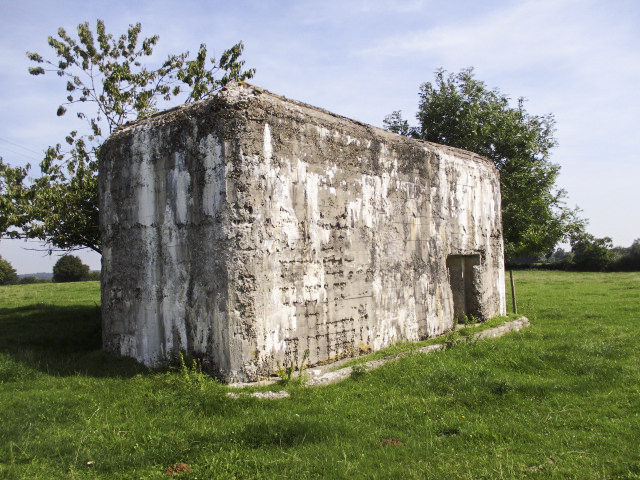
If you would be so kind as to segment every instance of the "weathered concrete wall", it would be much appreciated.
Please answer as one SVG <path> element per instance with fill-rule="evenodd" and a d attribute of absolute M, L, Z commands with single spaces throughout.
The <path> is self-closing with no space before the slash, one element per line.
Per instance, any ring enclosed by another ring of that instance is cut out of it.
<path fill-rule="evenodd" d="M 102 147 L 100 167 L 100 205 L 103 242 L 103 337 L 105 349 L 134 357 L 149 365 L 158 365 L 179 349 L 198 356 L 227 380 L 253 380 L 272 373 L 278 363 L 299 362 L 307 349 L 312 364 L 330 361 L 360 351 L 379 349 L 399 340 L 416 340 L 452 329 L 455 314 L 488 317 L 505 312 L 503 257 L 498 174 L 490 161 L 464 151 L 408 139 L 273 94 L 253 86 L 236 84 L 225 89 L 215 98 L 160 114 L 119 130 Z"/>

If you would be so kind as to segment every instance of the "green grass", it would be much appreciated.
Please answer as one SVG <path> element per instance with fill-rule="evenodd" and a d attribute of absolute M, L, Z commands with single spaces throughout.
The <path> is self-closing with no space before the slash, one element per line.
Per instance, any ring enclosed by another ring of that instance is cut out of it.
<path fill-rule="evenodd" d="M 414 354 L 340 383 L 324 387 L 286 386 L 292 397 L 283 400 L 235 399 L 226 396 L 230 389 L 194 371 L 151 372 L 132 361 L 110 357 L 100 352 L 98 283 L 32 285 L 0 287 L 0 478 L 168 478 L 166 468 L 182 461 L 192 469 L 176 478 L 485 478 L 640 479 L 640 363 L 640 273 L 588 274 L 557 272 L 515 272 L 519 310 L 533 322 L 530 328 L 498 339 L 475 342 L 428 355 Z"/>
<path fill-rule="evenodd" d="M 524 316 L 519 314 L 510 313 L 504 316 L 498 316 L 480 323 L 465 325 L 458 325 L 457 328 L 444 335 L 430 338 L 417 342 L 408 342 L 402 341 L 380 350 L 366 355 L 358 356 L 349 360 L 337 362 L 335 367 L 329 370 L 338 370 L 348 366 L 363 365 L 367 362 L 384 358 L 396 356 L 419 350 L 422 347 L 429 345 L 446 343 L 445 344 L 456 343 L 456 340 L 466 337 L 470 337 L 478 332 L 504 324 L 504 323 L 516 320 Z"/>

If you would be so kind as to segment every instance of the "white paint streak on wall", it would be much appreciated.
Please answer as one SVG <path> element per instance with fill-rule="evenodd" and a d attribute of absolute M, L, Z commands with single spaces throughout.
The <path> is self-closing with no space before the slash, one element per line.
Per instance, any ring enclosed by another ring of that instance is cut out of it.
<path fill-rule="evenodd" d="M 191 197 L 189 191 L 190 182 L 191 180 L 189 172 L 185 169 L 184 160 L 184 152 L 175 152 L 175 166 L 172 170 L 168 172 L 167 185 L 170 200 L 166 206 L 167 223 L 172 222 L 183 224 L 187 222 L 187 212 L 191 210 Z M 171 216 L 174 219 L 170 220 Z"/>
<path fill-rule="evenodd" d="M 134 139 L 132 149 L 133 157 L 139 159 L 138 170 L 134 174 L 136 189 L 137 223 L 144 226 L 142 240 L 145 245 L 145 250 L 153 255 L 157 250 L 157 239 L 152 228 L 156 218 L 156 197 L 155 172 L 152 160 L 153 151 L 150 132 L 144 128 Z M 136 351 L 129 354 L 150 365 L 155 365 L 163 354 L 162 347 L 164 343 L 163 334 L 158 323 L 157 294 L 155 288 L 157 284 L 156 267 L 156 259 L 152 257 L 144 266 L 141 281 L 143 293 L 149 296 L 150 303 L 137 303 L 133 314 L 139 331 L 135 338 Z M 134 341 L 127 344 L 134 345 Z"/>
<path fill-rule="evenodd" d="M 222 210 L 222 205 L 226 197 L 225 166 L 222 150 L 222 144 L 214 135 L 209 134 L 200 141 L 199 148 L 200 153 L 204 155 L 203 162 L 203 166 L 205 170 L 205 184 L 203 189 L 202 202 L 202 207 L 203 213 L 207 216 L 214 216 Z"/>
<path fill-rule="evenodd" d="M 270 164 L 273 154 L 273 148 L 272 144 L 271 131 L 268 123 L 265 123 L 264 127 L 263 140 L 263 156 L 266 163 Z"/>
<path fill-rule="evenodd" d="M 152 225 L 156 214 L 155 191 L 155 174 L 151 157 L 148 132 L 144 131 L 140 136 L 136 137 L 135 141 L 132 147 L 133 154 L 140 158 L 137 172 L 132 172 L 134 178 L 137 183 L 135 184 L 136 192 L 136 222 L 147 227 Z"/>

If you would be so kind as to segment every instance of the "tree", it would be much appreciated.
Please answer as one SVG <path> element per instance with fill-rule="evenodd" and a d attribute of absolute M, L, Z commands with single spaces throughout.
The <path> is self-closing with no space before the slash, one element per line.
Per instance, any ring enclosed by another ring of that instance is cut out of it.
<path fill-rule="evenodd" d="M 116 38 L 107 32 L 103 21 L 97 20 L 95 35 L 88 23 L 78 24 L 76 40 L 60 27 L 57 38 L 49 37 L 48 42 L 55 52 L 56 60 L 47 60 L 37 53 L 28 52 L 27 57 L 38 65 L 28 70 L 33 76 L 53 72 L 66 80 L 66 100 L 57 108 L 57 116 L 64 116 L 70 107 L 76 107 L 76 117 L 85 124 L 85 130 L 73 130 L 64 138 L 69 150 L 64 150 L 60 143 L 48 149 L 40 165 L 41 175 L 34 179 L 29 178 L 30 167 L 12 167 L 0 161 L 0 234 L 13 238 L 36 238 L 63 250 L 87 248 L 100 252 L 97 176 L 99 148 L 107 136 L 126 122 L 142 118 L 158 111 L 160 104 L 178 100 L 188 103 L 208 97 L 232 81 L 242 81 L 253 77 L 255 69 L 243 70 L 244 61 L 239 60 L 244 48 L 241 42 L 224 51 L 218 60 L 212 58 L 207 66 L 207 47 L 202 43 L 194 60 L 189 60 L 189 52 L 170 56 L 156 70 L 143 66 L 143 61 L 152 54 L 159 37 L 155 35 L 140 42 L 141 24 L 131 25 L 126 33 Z"/>
<path fill-rule="evenodd" d="M 608 237 L 597 238 L 590 234 L 586 233 L 580 233 L 571 238 L 571 245 L 573 254 L 573 267 L 578 270 L 587 271 L 604 271 L 610 266 L 613 260 L 614 254 L 612 250 L 612 239 Z"/>
<path fill-rule="evenodd" d="M 554 188 L 560 166 L 549 161 L 550 152 L 558 144 L 553 136 L 555 121 L 553 115 L 535 116 L 528 114 L 524 107 L 525 99 L 518 99 L 516 106 L 511 106 L 509 97 L 496 90 L 489 90 L 484 83 L 475 78 L 472 67 L 450 75 L 441 69 L 436 72 L 435 84 L 427 82 L 421 86 L 418 115 L 419 127 L 410 127 L 399 111 L 387 116 L 384 121 L 386 130 L 467 150 L 490 158 L 500 172 L 502 200 L 503 231 L 506 257 L 510 258 L 547 253 L 560 241 L 567 238 L 570 234 L 583 228 L 585 222 L 577 217 L 577 210 L 570 210 L 565 205 L 566 192 Z"/>
<path fill-rule="evenodd" d="M 614 248 L 613 250 L 618 253 L 619 257 L 611 268 L 617 271 L 640 271 L 640 239 L 635 239 L 630 247 L 626 248 Z"/>
<path fill-rule="evenodd" d="M 0 285 L 6 285 L 18 283 L 19 278 L 16 271 L 8 261 L 4 259 L 0 256 Z"/>
<path fill-rule="evenodd" d="M 53 282 L 60 283 L 82 281 L 86 279 L 89 273 L 89 266 L 82 263 L 81 259 L 79 257 L 71 255 L 65 255 L 60 258 L 53 267 Z"/>

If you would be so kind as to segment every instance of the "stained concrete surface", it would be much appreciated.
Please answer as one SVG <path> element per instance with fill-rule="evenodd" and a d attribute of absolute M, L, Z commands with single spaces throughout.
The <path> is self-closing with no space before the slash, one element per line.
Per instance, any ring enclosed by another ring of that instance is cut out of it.
<path fill-rule="evenodd" d="M 102 298 L 104 347 L 109 351 L 134 357 L 152 367 L 165 363 L 179 350 L 200 358 L 205 366 L 227 381 L 251 381 L 271 375 L 281 365 L 299 363 L 307 350 L 310 365 L 320 365 L 361 352 L 377 350 L 399 340 L 418 340 L 450 331 L 457 315 L 488 318 L 505 312 L 503 248 L 498 174 L 491 161 L 465 151 L 402 137 L 248 85 L 232 84 L 211 99 L 164 112 L 118 130 L 102 147 L 100 158 L 100 204 L 103 245 Z M 453 268 L 456 257 L 473 259 Z"/>

